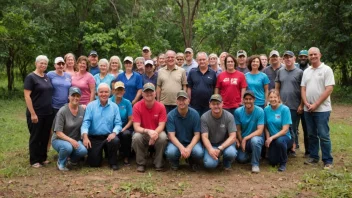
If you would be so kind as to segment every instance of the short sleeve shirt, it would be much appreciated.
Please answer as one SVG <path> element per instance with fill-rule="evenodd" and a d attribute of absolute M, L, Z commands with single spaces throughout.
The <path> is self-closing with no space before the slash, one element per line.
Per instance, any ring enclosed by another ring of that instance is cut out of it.
<path fill-rule="evenodd" d="M 100 73 L 99 73 L 95 75 L 94 76 L 94 77 L 96 85 L 96 91 L 98 88 L 99 84 L 104 83 L 108 84 L 111 90 L 111 84 L 114 79 L 115 81 L 115 79 L 114 75 L 110 74 L 107 74 L 102 80 L 100 77 Z"/>
<path fill-rule="evenodd" d="M 225 108 L 236 108 L 240 106 L 242 99 L 241 95 L 241 91 L 242 89 L 247 87 L 247 83 L 244 74 L 238 71 L 233 72 L 235 73 L 230 73 L 226 71 L 220 74 L 217 79 L 216 88 L 220 89 L 219 90 L 219 93 L 222 97 L 224 105 L 222 106 Z"/>
<path fill-rule="evenodd" d="M 201 116 L 201 133 L 208 133 L 208 138 L 212 145 L 216 144 L 220 144 L 224 142 L 229 136 L 230 133 L 236 132 L 236 127 L 233 115 L 224 109 L 220 118 L 216 118 L 212 116 L 211 111 L 212 110 L 209 110 Z"/>
<path fill-rule="evenodd" d="M 119 111 L 122 123 L 122 129 L 128 122 L 128 117 L 131 116 L 132 116 L 132 105 L 130 101 L 124 98 L 123 97 L 119 104 L 117 104 L 119 108 Z M 116 103 L 116 98 L 114 94 L 110 99 L 112 102 Z"/>
<path fill-rule="evenodd" d="M 71 75 L 65 72 L 64 72 L 62 76 L 58 75 L 55 71 L 49 71 L 47 75 L 50 79 L 53 87 L 52 106 L 52 107 L 56 109 L 60 109 L 63 106 L 68 102 L 69 88 L 71 87 L 71 83 L 72 79 L 71 80 Z"/>
<path fill-rule="evenodd" d="M 121 81 L 124 83 L 125 89 L 125 93 L 123 97 L 127 99 L 131 102 L 134 100 L 137 94 L 138 90 L 142 89 L 143 85 L 143 81 L 141 76 L 139 73 L 135 72 L 134 71 L 132 75 L 128 80 L 125 74 L 125 72 L 122 73 L 117 76 L 117 81 Z"/>
<path fill-rule="evenodd" d="M 255 131 L 257 130 L 258 125 L 264 125 L 264 113 L 263 109 L 255 105 L 253 110 L 249 115 L 246 111 L 245 107 L 243 106 L 235 110 L 235 117 L 236 125 L 240 125 L 241 127 L 241 134 L 243 138 L 249 135 Z"/>
<path fill-rule="evenodd" d="M 73 76 L 72 77 L 72 86 L 74 86 L 80 88 L 82 94 L 81 96 L 80 103 L 86 105 L 90 102 L 90 96 L 91 94 L 90 85 L 94 85 L 95 87 L 95 82 L 94 78 L 91 73 L 87 72 L 83 75 L 79 74 L 81 73 L 77 73 Z"/>
<path fill-rule="evenodd" d="M 336 85 L 335 84 L 334 75 L 332 69 L 328 66 L 323 63 L 317 68 L 314 68 L 311 66 L 304 71 L 301 84 L 302 87 L 306 87 L 306 95 L 308 103 L 312 104 L 316 102 L 324 91 L 325 91 L 326 86 Z M 330 111 L 332 110 L 331 105 L 331 101 L 330 96 L 314 111 L 317 112 L 325 112 Z M 307 111 L 306 105 L 303 110 Z"/>
<path fill-rule="evenodd" d="M 133 113 L 132 118 L 133 116 L 133 122 L 141 123 L 140 124 L 140 126 L 144 128 L 154 130 L 158 127 L 160 121 L 161 122 L 165 122 L 167 121 L 167 117 L 166 110 L 163 104 L 157 101 L 155 101 L 153 107 L 149 110 L 145 104 L 145 102 L 143 98 L 142 100 L 136 103 L 133 107 Z"/>
<path fill-rule="evenodd" d="M 275 87 L 275 81 L 278 70 L 282 67 L 282 65 L 278 66 L 280 67 L 275 70 L 273 69 L 271 65 L 270 65 L 268 66 L 263 69 L 263 73 L 265 73 L 268 77 L 270 81 L 269 86 L 269 90 L 274 89 Z"/>
<path fill-rule="evenodd" d="M 52 140 L 58 139 L 58 138 L 56 134 L 58 131 L 62 132 L 69 137 L 77 141 L 81 139 L 81 133 L 80 129 L 83 121 L 84 115 L 85 110 L 80 106 L 78 107 L 78 111 L 76 116 L 73 115 L 70 110 L 68 106 L 68 104 L 67 104 L 61 108 L 60 109 L 57 114 L 54 120 L 53 125 L 53 131 L 55 132 L 53 135 Z"/>
<path fill-rule="evenodd" d="M 265 117 L 265 124 L 269 131 L 270 135 L 271 137 L 281 131 L 284 125 L 292 124 L 291 116 L 290 111 L 288 107 L 282 104 L 280 104 L 280 106 L 276 109 L 275 110 L 269 105 L 264 109 Z M 291 136 L 289 130 L 288 130 L 286 134 L 286 136 L 288 136 L 291 140 Z"/>
<path fill-rule="evenodd" d="M 177 94 L 183 87 L 183 85 L 187 85 L 187 82 L 186 73 L 184 69 L 177 66 L 174 67 L 174 69 L 170 70 L 165 66 L 158 71 L 158 75 L 157 84 L 161 89 L 160 102 L 161 102 L 165 105 L 176 105 L 176 98 Z"/>
<path fill-rule="evenodd" d="M 42 116 L 51 115 L 52 113 L 52 100 L 53 88 L 50 80 L 46 74 L 45 73 L 43 77 L 41 77 L 32 72 L 26 76 L 24 83 L 24 89 L 26 90 L 30 90 L 31 92 L 30 96 L 31 98 L 34 110 L 37 116 Z M 29 113 L 28 108 L 27 110 L 27 116 Z"/>
<path fill-rule="evenodd" d="M 155 87 L 157 86 L 157 82 L 158 74 L 159 73 L 155 72 L 154 73 L 150 78 L 145 74 L 142 75 L 143 79 L 143 85 L 147 83 L 152 83 Z"/>
<path fill-rule="evenodd" d="M 250 90 L 254 92 L 256 98 L 254 104 L 257 105 L 265 105 L 265 91 L 264 86 L 270 83 L 269 79 L 265 73 L 260 72 L 256 74 L 251 74 L 250 72 L 245 74 L 246 79 L 248 86 L 248 90 Z"/>

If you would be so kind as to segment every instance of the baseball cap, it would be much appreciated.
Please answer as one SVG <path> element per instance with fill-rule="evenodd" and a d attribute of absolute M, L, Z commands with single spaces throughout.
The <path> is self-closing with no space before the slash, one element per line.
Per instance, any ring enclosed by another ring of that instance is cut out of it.
<path fill-rule="evenodd" d="M 215 100 L 219 102 L 222 102 L 222 98 L 221 95 L 217 94 L 213 94 L 210 99 L 209 102 L 212 102 L 210 101 Z"/>
<path fill-rule="evenodd" d="M 151 83 L 146 83 L 143 87 L 143 92 L 149 90 L 155 91 L 155 86 Z"/>
<path fill-rule="evenodd" d="M 119 87 L 125 88 L 124 83 L 122 81 L 118 81 L 114 83 L 114 89 L 121 88 Z"/>
<path fill-rule="evenodd" d="M 284 56 L 287 55 L 291 56 L 291 57 L 295 56 L 293 52 L 291 51 L 285 51 Z"/>
<path fill-rule="evenodd" d="M 142 49 L 142 51 L 146 50 L 150 51 L 150 47 L 146 46 L 145 45 Z"/>
<path fill-rule="evenodd" d="M 243 56 L 247 57 L 247 55 L 246 51 L 242 50 L 238 50 L 240 51 L 237 51 L 237 57 L 242 56 L 240 55 L 245 55 Z"/>
<path fill-rule="evenodd" d="M 127 61 L 131 61 L 129 62 L 133 63 L 133 58 L 129 56 L 128 56 L 124 58 L 124 62 Z"/>
<path fill-rule="evenodd" d="M 308 51 L 306 50 L 302 50 L 299 52 L 299 56 L 303 55 L 304 56 L 308 56 Z"/>
<path fill-rule="evenodd" d="M 98 53 L 96 51 L 92 50 L 91 52 L 90 50 L 89 56 L 98 56 Z"/>
<path fill-rule="evenodd" d="M 177 100 L 179 97 L 183 97 L 188 99 L 189 98 L 187 93 L 184 91 L 182 90 L 178 92 L 177 95 Z"/>
<path fill-rule="evenodd" d="M 56 64 L 61 62 L 65 63 L 64 59 L 61 57 L 56 57 L 54 63 Z"/>
<path fill-rule="evenodd" d="M 151 60 L 147 60 L 146 62 L 145 60 L 145 65 L 149 64 L 153 66 L 154 64 L 155 63 Z"/>
<path fill-rule="evenodd" d="M 246 90 L 243 96 L 243 98 L 247 95 L 251 95 L 254 99 L 255 97 L 254 93 L 250 90 Z"/>
<path fill-rule="evenodd" d="M 272 57 L 273 55 L 280 56 L 278 51 L 274 50 L 272 50 L 269 55 L 269 57 Z"/>
<path fill-rule="evenodd" d="M 193 53 L 193 49 L 191 48 L 186 48 L 184 53 L 188 52 Z"/>
<path fill-rule="evenodd" d="M 80 95 L 81 95 L 81 90 L 77 87 L 73 87 L 75 86 L 71 87 L 70 86 L 69 92 L 69 96 L 71 96 L 76 93 Z"/>

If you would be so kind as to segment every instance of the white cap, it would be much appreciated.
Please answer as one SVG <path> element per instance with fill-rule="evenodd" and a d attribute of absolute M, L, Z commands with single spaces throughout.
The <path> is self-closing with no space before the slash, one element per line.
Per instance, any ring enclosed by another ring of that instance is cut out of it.
<path fill-rule="evenodd" d="M 144 46 L 142 50 L 143 52 L 143 50 L 147 50 L 150 51 L 150 47 L 146 46 Z"/>
<path fill-rule="evenodd" d="M 149 64 L 154 65 L 154 62 L 151 60 L 147 60 L 146 62 L 145 60 L 145 65 Z"/>
<path fill-rule="evenodd" d="M 133 63 L 133 58 L 129 56 L 128 56 L 124 58 L 124 62 L 127 61 L 131 61 L 129 62 Z"/>
<path fill-rule="evenodd" d="M 279 57 L 280 56 L 278 51 L 274 50 L 273 49 L 270 53 L 269 57 L 273 57 L 271 56 L 275 55 Z"/>
<path fill-rule="evenodd" d="M 56 64 L 61 62 L 65 63 L 64 59 L 61 57 L 56 57 L 54 63 Z"/>

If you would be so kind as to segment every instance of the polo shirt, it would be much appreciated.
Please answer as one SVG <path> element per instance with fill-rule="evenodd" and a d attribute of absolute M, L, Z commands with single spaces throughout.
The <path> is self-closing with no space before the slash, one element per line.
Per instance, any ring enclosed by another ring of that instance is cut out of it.
<path fill-rule="evenodd" d="M 185 117 L 182 117 L 177 108 L 174 109 L 168 113 L 166 127 L 168 132 L 175 132 L 175 135 L 178 140 L 181 144 L 186 145 L 190 144 L 194 136 L 195 131 L 196 132 L 200 132 L 200 119 L 199 115 L 197 111 L 190 107 L 189 107 L 187 113 Z"/>
<path fill-rule="evenodd" d="M 249 72 L 250 73 L 246 73 L 245 76 L 248 86 L 248 90 L 254 91 L 253 92 L 254 94 L 256 99 L 254 103 L 256 105 L 265 105 L 265 92 L 264 85 L 266 85 L 270 83 L 270 81 L 266 74 L 260 72 L 256 74 L 252 74 Z"/>
<path fill-rule="evenodd" d="M 275 71 L 270 64 L 269 66 L 268 66 L 264 68 L 263 73 L 265 73 L 268 77 L 270 81 L 269 86 L 269 90 L 274 89 L 275 89 L 275 81 L 278 70 L 284 65 L 280 64 L 280 65 Z"/>
<path fill-rule="evenodd" d="M 291 70 L 287 70 L 285 66 L 278 70 L 277 76 L 275 81 L 280 84 L 280 94 L 281 102 L 293 110 L 297 110 L 301 102 L 301 88 L 300 86 L 302 78 L 303 72 L 301 69 L 295 67 Z"/>
<path fill-rule="evenodd" d="M 302 87 L 306 87 L 306 96 L 308 103 L 312 104 L 316 102 L 325 90 L 326 86 L 336 85 L 335 84 L 334 75 L 332 69 L 328 66 L 323 63 L 322 62 L 320 66 L 314 69 L 311 65 L 304 71 L 301 84 Z M 324 112 L 331 111 L 332 109 L 330 96 L 313 112 Z M 305 105 L 303 110 L 308 111 L 307 107 Z"/>
<path fill-rule="evenodd" d="M 154 72 L 152 76 L 150 78 L 145 74 L 142 75 L 143 79 L 143 85 L 147 83 L 151 83 L 155 86 L 157 86 L 157 82 L 158 74 L 157 72 Z"/>
<path fill-rule="evenodd" d="M 125 89 L 125 93 L 123 97 L 127 99 L 131 102 L 135 99 L 138 90 L 139 90 L 143 88 L 143 81 L 141 75 L 138 73 L 133 71 L 132 75 L 128 80 L 124 72 L 118 75 L 117 79 L 115 80 L 120 81 L 121 81 L 124 83 Z"/>
<path fill-rule="evenodd" d="M 198 66 L 198 68 L 191 70 L 187 78 L 188 83 L 188 87 L 191 88 L 191 101 L 190 103 L 192 107 L 197 108 L 195 109 L 209 107 L 209 100 L 214 91 L 214 90 L 216 83 L 216 74 L 212 69 L 208 68 L 206 72 L 203 75 Z"/>
<path fill-rule="evenodd" d="M 218 77 L 217 79 L 216 88 L 220 89 L 219 90 L 219 94 L 222 96 L 223 102 L 223 107 L 226 108 L 230 109 L 231 108 L 235 108 L 239 107 L 242 101 L 241 92 L 242 89 L 247 87 L 247 83 L 244 74 L 236 70 L 234 73 L 230 73 L 226 71 L 221 73 Z"/>
<path fill-rule="evenodd" d="M 133 107 L 133 112 L 132 117 L 134 122 L 140 123 L 140 126 L 144 128 L 154 130 L 158 127 L 160 121 L 161 122 L 166 122 L 167 120 L 167 116 L 165 106 L 161 103 L 157 101 L 154 102 L 153 106 L 149 110 L 146 105 L 144 99 L 142 99 L 142 100 L 136 103 Z"/>
<path fill-rule="evenodd" d="M 161 89 L 160 102 L 161 102 L 165 105 L 176 105 L 176 102 L 177 94 L 183 87 L 183 85 L 187 85 L 187 82 L 186 73 L 184 69 L 177 66 L 176 66 L 171 70 L 169 70 L 166 65 L 158 71 L 158 75 L 157 84 Z"/>
<path fill-rule="evenodd" d="M 88 135 L 108 135 L 113 132 L 117 134 L 121 132 L 122 126 L 119 110 L 118 106 L 114 103 L 108 100 L 106 105 L 102 106 L 99 99 L 98 99 L 89 103 L 86 108 L 83 121 L 81 128 L 81 134 L 88 133 Z"/>
<path fill-rule="evenodd" d="M 241 127 L 241 132 L 242 138 L 243 138 L 249 135 L 255 131 L 256 131 L 258 126 L 260 125 L 264 125 L 264 113 L 263 109 L 255 105 L 253 110 L 249 115 L 246 111 L 246 108 L 243 106 L 235 110 L 235 119 L 236 125 L 240 125 Z"/>
<path fill-rule="evenodd" d="M 270 136 L 272 136 L 276 134 L 281 131 L 284 125 L 290 125 L 292 124 L 291 115 L 290 111 L 288 107 L 282 104 L 280 104 L 280 106 L 275 110 L 269 105 L 265 107 L 264 111 L 265 117 L 265 124 L 269 132 Z M 288 136 L 291 140 L 290 130 L 287 130 L 286 136 Z"/>
<path fill-rule="evenodd" d="M 131 116 L 132 116 L 132 105 L 130 101 L 124 98 L 123 97 L 119 104 L 117 104 L 119 108 L 119 111 L 122 123 L 122 129 L 128 122 L 128 117 Z M 116 96 L 114 95 L 108 100 L 110 100 L 115 103 L 116 103 Z"/>
<path fill-rule="evenodd" d="M 55 109 L 59 109 L 67 103 L 68 103 L 69 89 L 71 86 L 71 75 L 65 72 L 64 71 L 62 76 L 58 75 L 55 71 L 51 71 L 47 73 L 47 75 L 50 79 L 53 87 L 52 106 Z"/>

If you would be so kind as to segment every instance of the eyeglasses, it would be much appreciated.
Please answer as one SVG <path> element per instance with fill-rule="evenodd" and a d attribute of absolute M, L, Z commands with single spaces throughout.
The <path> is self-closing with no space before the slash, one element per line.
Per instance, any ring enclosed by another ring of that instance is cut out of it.
<path fill-rule="evenodd" d="M 64 64 L 66 63 L 60 62 L 58 63 L 57 64 L 57 65 L 62 66 L 66 65 Z"/>
<path fill-rule="evenodd" d="M 177 59 L 177 61 L 184 61 L 184 59 Z"/>

